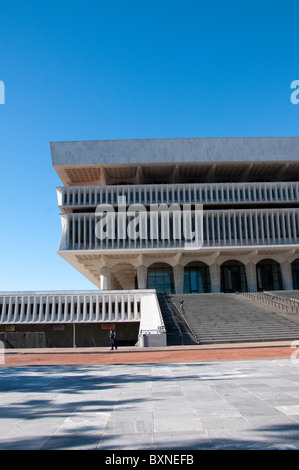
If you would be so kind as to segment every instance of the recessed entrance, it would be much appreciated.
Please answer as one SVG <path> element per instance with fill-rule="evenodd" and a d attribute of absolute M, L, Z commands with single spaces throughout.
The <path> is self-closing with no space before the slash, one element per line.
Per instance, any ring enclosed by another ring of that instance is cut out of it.
<path fill-rule="evenodd" d="M 280 265 L 279 263 L 271 259 L 264 259 L 257 263 L 256 270 L 257 268 L 257 285 L 258 291 L 271 290 L 281 290 L 283 289 Z"/>
<path fill-rule="evenodd" d="M 174 282 L 173 271 L 172 267 L 166 263 L 155 263 L 148 267 L 147 278 L 147 289 L 156 289 L 157 292 L 171 293 L 175 292 L 174 286 Z"/>
<path fill-rule="evenodd" d="M 210 293 L 210 281 L 209 266 L 202 262 L 190 262 L 184 269 L 184 293 Z"/>
<path fill-rule="evenodd" d="M 240 292 L 247 292 L 247 286 L 246 273 L 244 264 L 236 260 L 231 260 L 226 262 L 221 265 L 221 292 L 229 293 Z"/>

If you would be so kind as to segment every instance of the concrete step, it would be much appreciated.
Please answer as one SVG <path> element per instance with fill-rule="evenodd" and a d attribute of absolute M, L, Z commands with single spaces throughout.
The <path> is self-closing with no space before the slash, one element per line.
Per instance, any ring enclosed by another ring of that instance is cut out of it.
<path fill-rule="evenodd" d="M 179 309 L 179 300 L 183 298 L 184 302 L 185 318 L 193 333 L 198 343 L 202 344 L 214 342 L 243 342 L 281 340 L 291 340 L 299 338 L 299 316 L 296 314 L 287 315 L 283 312 L 271 306 L 249 299 L 237 294 L 186 294 L 182 295 L 172 295 L 170 298 L 174 305 Z"/>

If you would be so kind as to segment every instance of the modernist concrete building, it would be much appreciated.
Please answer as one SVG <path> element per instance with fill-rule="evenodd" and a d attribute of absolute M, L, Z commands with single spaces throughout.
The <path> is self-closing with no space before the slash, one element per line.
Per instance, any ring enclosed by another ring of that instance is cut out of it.
<path fill-rule="evenodd" d="M 100 289 L 155 289 L 159 291 L 177 293 L 223 292 L 298 289 L 299 282 L 299 138 L 271 138 L 203 138 L 63 142 L 51 143 L 52 163 L 63 184 L 57 191 L 62 223 L 62 234 L 58 253 Z M 194 234 L 197 209 L 202 207 L 201 232 L 201 243 L 186 243 L 182 229 L 186 212 Z M 129 226 L 133 219 L 135 224 L 130 237 Z M 112 212 L 112 219 L 104 218 Z M 96 229 L 102 229 L 100 237 Z"/>
<path fill-rule="evenodd" d="M 140 343 L 147 339 L 149 345 L 166 345 L 165 326 L 155 291 L 181 294 L 186 293 L 209 293 L 299 289 L 299 138 L 198 138 L 194 139 L 167 139 L 65 142 L 50 143 L 53 166 L 63 183 L 57 190 L 62 226 L 62 234 L 57 252 L 96 286 L 92 292 L 5 292 L 0 294 L 0 340 L 12 345 L 57 347 L 68 346 L 108 346 L 107 328 L 117 324 L 118 337 L 122 345 Z"/>

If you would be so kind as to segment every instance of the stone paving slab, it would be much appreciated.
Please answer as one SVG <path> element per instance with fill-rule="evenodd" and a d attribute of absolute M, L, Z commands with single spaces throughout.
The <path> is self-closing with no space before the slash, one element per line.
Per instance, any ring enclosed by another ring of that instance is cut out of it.
<path fill-rule="evenodd" d="M 0 367 L 0 450 L 116 450 L 149 450 L 256 449 L 299 449 L 299 363 L 286 359 L 279 359 L 186 363 L 148 364 L 121 364 Z"/>

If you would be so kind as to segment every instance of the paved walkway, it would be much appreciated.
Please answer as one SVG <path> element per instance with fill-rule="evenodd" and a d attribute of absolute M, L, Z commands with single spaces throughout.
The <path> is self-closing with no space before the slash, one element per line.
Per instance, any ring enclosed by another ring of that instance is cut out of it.
<path fill-rule="evenodd" d="M 171 362 L 178 363 L 242 359 L 289 358 L 293 351 L 291 347 L 293 342 L 287 341 L 281 341 L 279 342 L 230 344 L 185 346 L 151 347 L 146 348 L 132 347 L 121 347 L 116 351 L 110 351 L 109 347 L 97 348 L 76 348 L 18 349 L 8 349 L 4 351 L 3 365 L 10 366 L 37 365 L 81 365 L 104 364 L 123 364 L 146 363 L 167 363 Z M 1 355 L 0 357 L 0 367 L 1 365 Z"/>
<path fill-rule="evenodd" d="M 119 351 L 98 350 L 56 351 L 14 351 L 5 353 L 5 360 L 0 369 L 0 449 L 43 449 L 156 450 L 241 449 L 299 449 L 299 362 L 295 349 L 290 348 L 290 344 L 261 346 L 251 344 L 219 347 L 156 348 L 147 351 L 133 350 Z M 239 357 L 218 357 L 230 351 Z M 127 354 L 131 357 L 130 362 L 123 362 Z M 256 354 L 254 358 L 250 357 L 249 351 Z M 197 355 L 191 357 L 191 351 Z"/>

